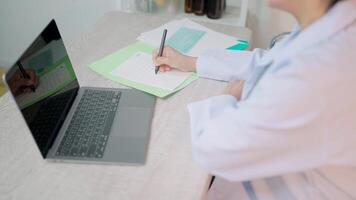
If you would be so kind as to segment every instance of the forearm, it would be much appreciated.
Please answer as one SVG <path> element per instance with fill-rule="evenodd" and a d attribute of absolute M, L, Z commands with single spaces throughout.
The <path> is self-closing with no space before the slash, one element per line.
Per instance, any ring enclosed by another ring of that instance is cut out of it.
<path fill-rule="evenodd" d="M 200 77 L 218 80 L 228 81 L 235 80 L 246 80 L 253 68 L 254 63 L 255 63 L 261 58 L 263 54 L 259 51 L 239 51 L 217 50 L 210 50 L 205 52 L 199 56 L 196 62 L 196 69 L 197 73 Z"/>
<path fill-rule="evenodd" d="M 192 72 L 196 72 L 197 58 L 198 57 L 185 56 L 185 59 L 183 59 L 184 62 L 180 65 L 184 66 L 185 69 L 186 67 L 186 71 Z"/>

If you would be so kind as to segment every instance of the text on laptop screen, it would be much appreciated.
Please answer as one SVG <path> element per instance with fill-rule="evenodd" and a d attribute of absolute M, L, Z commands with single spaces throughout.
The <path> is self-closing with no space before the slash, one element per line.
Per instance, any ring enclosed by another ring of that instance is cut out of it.
<path fill-rule="evenodd" d="M 58 29 L 53 19 L 28 48 L 9 71 L 6 76 L 6 80 L 12 94 L 26 121 L 43 156 L 45 157 L 63 122 L 72 104 L 79 86 L 66 50 Z"/>

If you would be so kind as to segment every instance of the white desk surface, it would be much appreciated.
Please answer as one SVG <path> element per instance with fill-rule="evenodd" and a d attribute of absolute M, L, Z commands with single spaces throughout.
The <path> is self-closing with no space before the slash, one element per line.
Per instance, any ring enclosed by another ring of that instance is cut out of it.
<path fill-rule="evenodd" d="M 202 198 L 206 191 L 211 176 L 193 162 L 191 150 L 189 117 L 186 106 L 192 102 L 222 93 L 225 83 L 209 80 L 200 79 L 189 86 L 166 100 L 158 99 L 152 124 L 152 129 L 146 165 L 141 166 L 98 165 L 59 163 L 53 163 L 43 160 L 19 112 L 15 107 L 13 100 L 6 94 L 0 98 L 0 199 L 25 199 L 48 200 L 55 199 L 78 200 L 116 199 L 125 200 L 184 200 L 196 200 Z M 120 12 L 110 12 L 103 17 L 77 40 L 71 44 L 66 45 L 81 86 L 110 87 L 124 87 L 116 83 L 106 79 L 97 74 L 86 67 L 90 63 L 106 55 L 135 41 L 136 37 L 143 31 L 147 31 L 175 17 L 162 17 L 139 14 L 134 15 Z M 235 36 L 249 40 L 251 33 L 247 29 L 214 24 L 201 23 L 211 28 Z"/>

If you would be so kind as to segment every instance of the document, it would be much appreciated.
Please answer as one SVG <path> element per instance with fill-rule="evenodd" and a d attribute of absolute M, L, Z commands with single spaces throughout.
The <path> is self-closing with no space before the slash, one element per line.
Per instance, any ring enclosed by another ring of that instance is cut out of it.
<path fill-rule="evenodd" d="M 156 48 L 159 46 L 163 30 L 167 28 L 168 32 L 167 34 L 168 42 L 172 37 L 176 42 L 171 43 L 169 41 L 167 44 L 176 49 L 187 55 L 192 56 L 198 56 L 206 50 L 209 49 L 225 49 L 235 45 L 238 43 L 238 38 L 233 37 L 219 32 L 217 32 L 188 19 L 183 19 L 179 20 L 174 20 L 163 25 L 157 28 L 147 32 L 142 33 L 137 39 L 152 46 Z M 186 32 L 185 28 L 192 29 L 190 30 L 205 32 L 197 41 L 197 37 L 193 34 L 187 34 L 184 38 L 190 37 L 192 40 L 196 40 L 194 44 L 188 49 L 183 49 L 187 52 L 183 52 L 181 46 L 179 45 L 183 45 L 179 42 L 178 34 L 182 38 L 182 31 Z"/>
<path fill-rule="evenodd" d="M 166 44 L 174 48 L 182 53 L 188 53 L 191 48 L 197 43 L 206 32 L 204 31 L 193 29 L 185 27 L 182 27 L 174 33 L 168 40 Z"/>
<path fill-rule="evenodd" d="M 112 75 L 124 78 L 133 81 L 147 85 L 172 91 L 185 81 L 192 73 L 183 72 L 176 70 L 169 71 L 165 72 L 159 72 L 155 75 L 155 69 L 154 64 L 152 60 L 152 55 L 142 52 L 137 52 L 123 63 L 116 67 L 111 73 Z"/>
<path fill-rule="evenodd" d="M 136 42 L 124 48 L 118 50 L 95 62 L 89 65 L 89 68 L 103 76 L 120 84 L 146 92 L 161 98 L 165 98 L 174 93 L 182 89 L 197 79 L 198 79 L 196 73 L 189 73 L 179 74 L 176 76 L 172 76 L 177 74 L 170 72 L 168 73 L 159 73 L 153 77 L 156 79 L 161 80 L 169 75 L 169 77 L 173 80 L 165 81 L 163 85 L 162 82 L 156 83 L 139 80 L 134 76 L 142 75 L 142 71 L 138 74 L 131 74 L 134 69 L 125 70 L 128 66 L 132 66 L 128 60 L 132 60 L 135 55 L 140 52 L 144 54 L 151 55 L 154 47 L 145 43 L 141 42 Z M 154 67 L 151 59 L 149 62 L 146 56 L 147 61 L 143 61 L 143 65 L 136 64 L 138 63 L 132 65 L 136 68 L 140 66 L 149 65 L 149 71 L 151 78 L 154 71 Z M 180 83 L 178 87 L 175 86 L 179 83 L 178 82 L 185 77 L 184 81 Z M 125 77 L 120 73 L 126 74 Z M 136 62 L 141 63 L 141 60 Z M 162 79 L 157 77 L 162 76 Z M 177 87 L 176 88 L 172 90 L 173 87 Z M 123 68 L 125 72 L 122 72 Z M 124 67 L 120 69 L 123 65 Z M 150 62 L 150 64 L 146 63 Z"/>

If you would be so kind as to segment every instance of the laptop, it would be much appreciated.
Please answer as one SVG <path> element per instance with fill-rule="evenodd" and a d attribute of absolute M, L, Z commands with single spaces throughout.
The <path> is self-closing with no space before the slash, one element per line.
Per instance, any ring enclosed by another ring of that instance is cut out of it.
<path fill-rule="evenodd" d="M 155 97 L 141 91 L 129 89 L 80 87 L 74 70 L 55 21 L 52 20 L 26 50 L 4 76 L 4 80 L 20 111 L 34 139 L 43 158 L 48 160 L 90 163 L 117 163 L 139 165 L 145 163 L 150 135 L 151 123 L 155 102 Z"/>

